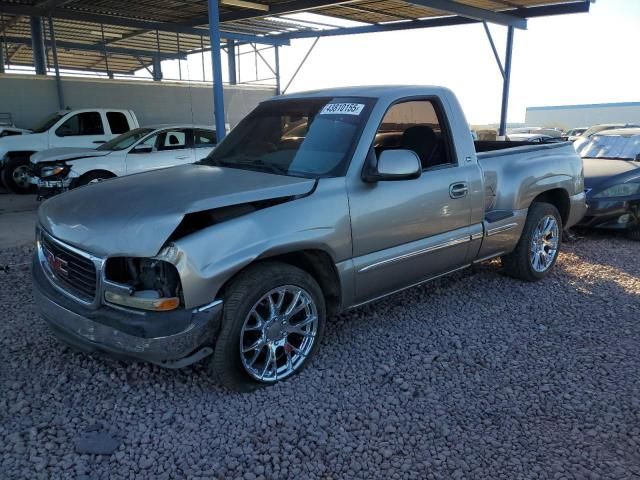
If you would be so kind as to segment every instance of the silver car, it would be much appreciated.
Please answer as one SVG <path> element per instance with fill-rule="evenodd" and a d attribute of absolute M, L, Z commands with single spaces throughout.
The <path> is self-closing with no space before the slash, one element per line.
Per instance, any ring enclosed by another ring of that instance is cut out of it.
<path fill-rule="evenodd" d="M 38 243 L 33 269 L 36 302 L 57 336 L 78 348 L 148 361 L 175 369 L 207 358 L 213 376 L 226 385 L 245 390 L 287 379 L 308 364 L 317 350 L 329 316 L 491 258 L 501 257 L 507 274 L 530 282 L 544 278 L 554 266 L 561 244 L 561 231 L 579 221 L 585 210 L 582 164 L 571 144 L 524 145 L 520 142 L 473 141 L 458 101 L 448 89 L 433 87 L 349 87 L 284 96 L 262 103 L 229 134 L 207 158 L 198 163 L 119 178 L 72 190 L 43 203 L 39 210 Z"/>

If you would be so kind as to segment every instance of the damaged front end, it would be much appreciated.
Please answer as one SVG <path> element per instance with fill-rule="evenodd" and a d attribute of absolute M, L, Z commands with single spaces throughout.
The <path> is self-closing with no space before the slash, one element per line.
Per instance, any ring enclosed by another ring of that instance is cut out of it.
<path fill-rule="evenodd" d="M 52 162 L 50 163 L 31 163 L 29 171 L 30 181 L 33 185 L 36 185 L 38 190 L 37 195 L 37 200 L 43 200 L 64 192 L 70 188 L 74 179 L 71 175 L 71 166 L 64 163 L 58 163 Z"/>
<path fill-rule="evenodd" d="M 88 352 L 104 352 L 119 358 L 144 360 L 169 368 L 179 368 L 200 360 L 213 352 L 213 346 L 222 309 L 222 301 L 216 301 L 198 308 L 185 308 L 180 280 L 175 266 L 166 261 L 150 258 L 128 258 L 124 257 L 102 258 L 96 257 L 61 241 L 38 229 L 37 250 L 32 268 L 35 298 L 41 313 L 58 337 L 66 343 Z"/>

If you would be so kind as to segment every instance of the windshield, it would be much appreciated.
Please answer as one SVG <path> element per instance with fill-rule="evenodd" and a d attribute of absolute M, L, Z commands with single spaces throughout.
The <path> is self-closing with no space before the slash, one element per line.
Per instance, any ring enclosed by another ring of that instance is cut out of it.
<path fill-rule="evenodd" d="M 238 125 L 202 163 L 207 165 L 232 167 L 295 176 L 313 178 L 339 176 L 344 174 L 351 155 L 373 103 L 371 98 L 313 98 L 269 101 L 261 104 Z"/>
<path fill-rule="evenodd" d="M 640 135 L 598 135 L 596 134 L 587 141 L 575 147 L 582 158 L 622 159 L 634 160 L 640 152 Z"/>
<path fill-rule="evenodd" d="M 50 115 L 40 122 L 37 127 L 33 129 L 33 133 L 42 133 L 48 130 L 59 120 L 67 114 L 65 113 L 56 112 L 56 113 Z"/>
<path fill-rule="evenodd" d="M 139 140 L 153 131 L 153 129 L 147 128 L 137 128 L 119 136 L 104 144 L 97 148 L 97 150 L 105 151 L 118 151 L 123 150 L 131 146 Z"/>

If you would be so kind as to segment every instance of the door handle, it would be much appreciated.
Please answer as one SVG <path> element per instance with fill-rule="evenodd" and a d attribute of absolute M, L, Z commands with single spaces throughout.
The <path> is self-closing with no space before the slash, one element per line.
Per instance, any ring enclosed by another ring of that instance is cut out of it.
<path fill-rule="evenodd" d="M 189 155 L 185 155 L 181 156 L 176 156 L 175 158 L 180 160 L 184 159 L 188 159 L 189 157 Z"/>
<path fill-rule="evenodd" d="M 103 144 L 107 142 L 104 140 L 97 140 L 92 142 L 95 144 Z"/>
<path fill-rule="evenodd" d="M 457 182 L 450 185 L 449 190 L 449 194 L 452 199 L 462 198 L 466 196 L 468 192 L 469 188 L 467 182 Z"/>

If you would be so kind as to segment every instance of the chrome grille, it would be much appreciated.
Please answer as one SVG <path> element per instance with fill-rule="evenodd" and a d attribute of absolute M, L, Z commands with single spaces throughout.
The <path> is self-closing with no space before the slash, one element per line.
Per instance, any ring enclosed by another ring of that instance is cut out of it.
<path fill-rule="evenodd" d="M 94 262 L 89 258 L 83 256 L 73 251 L 48 237 L 46 234 L 40 234 L 40 240 L 43 252 L 48 268 L 54 279 L 62 288 L 84 300 L 91 302 L 95 299 L 97 287 L 97 271 Z"/>

